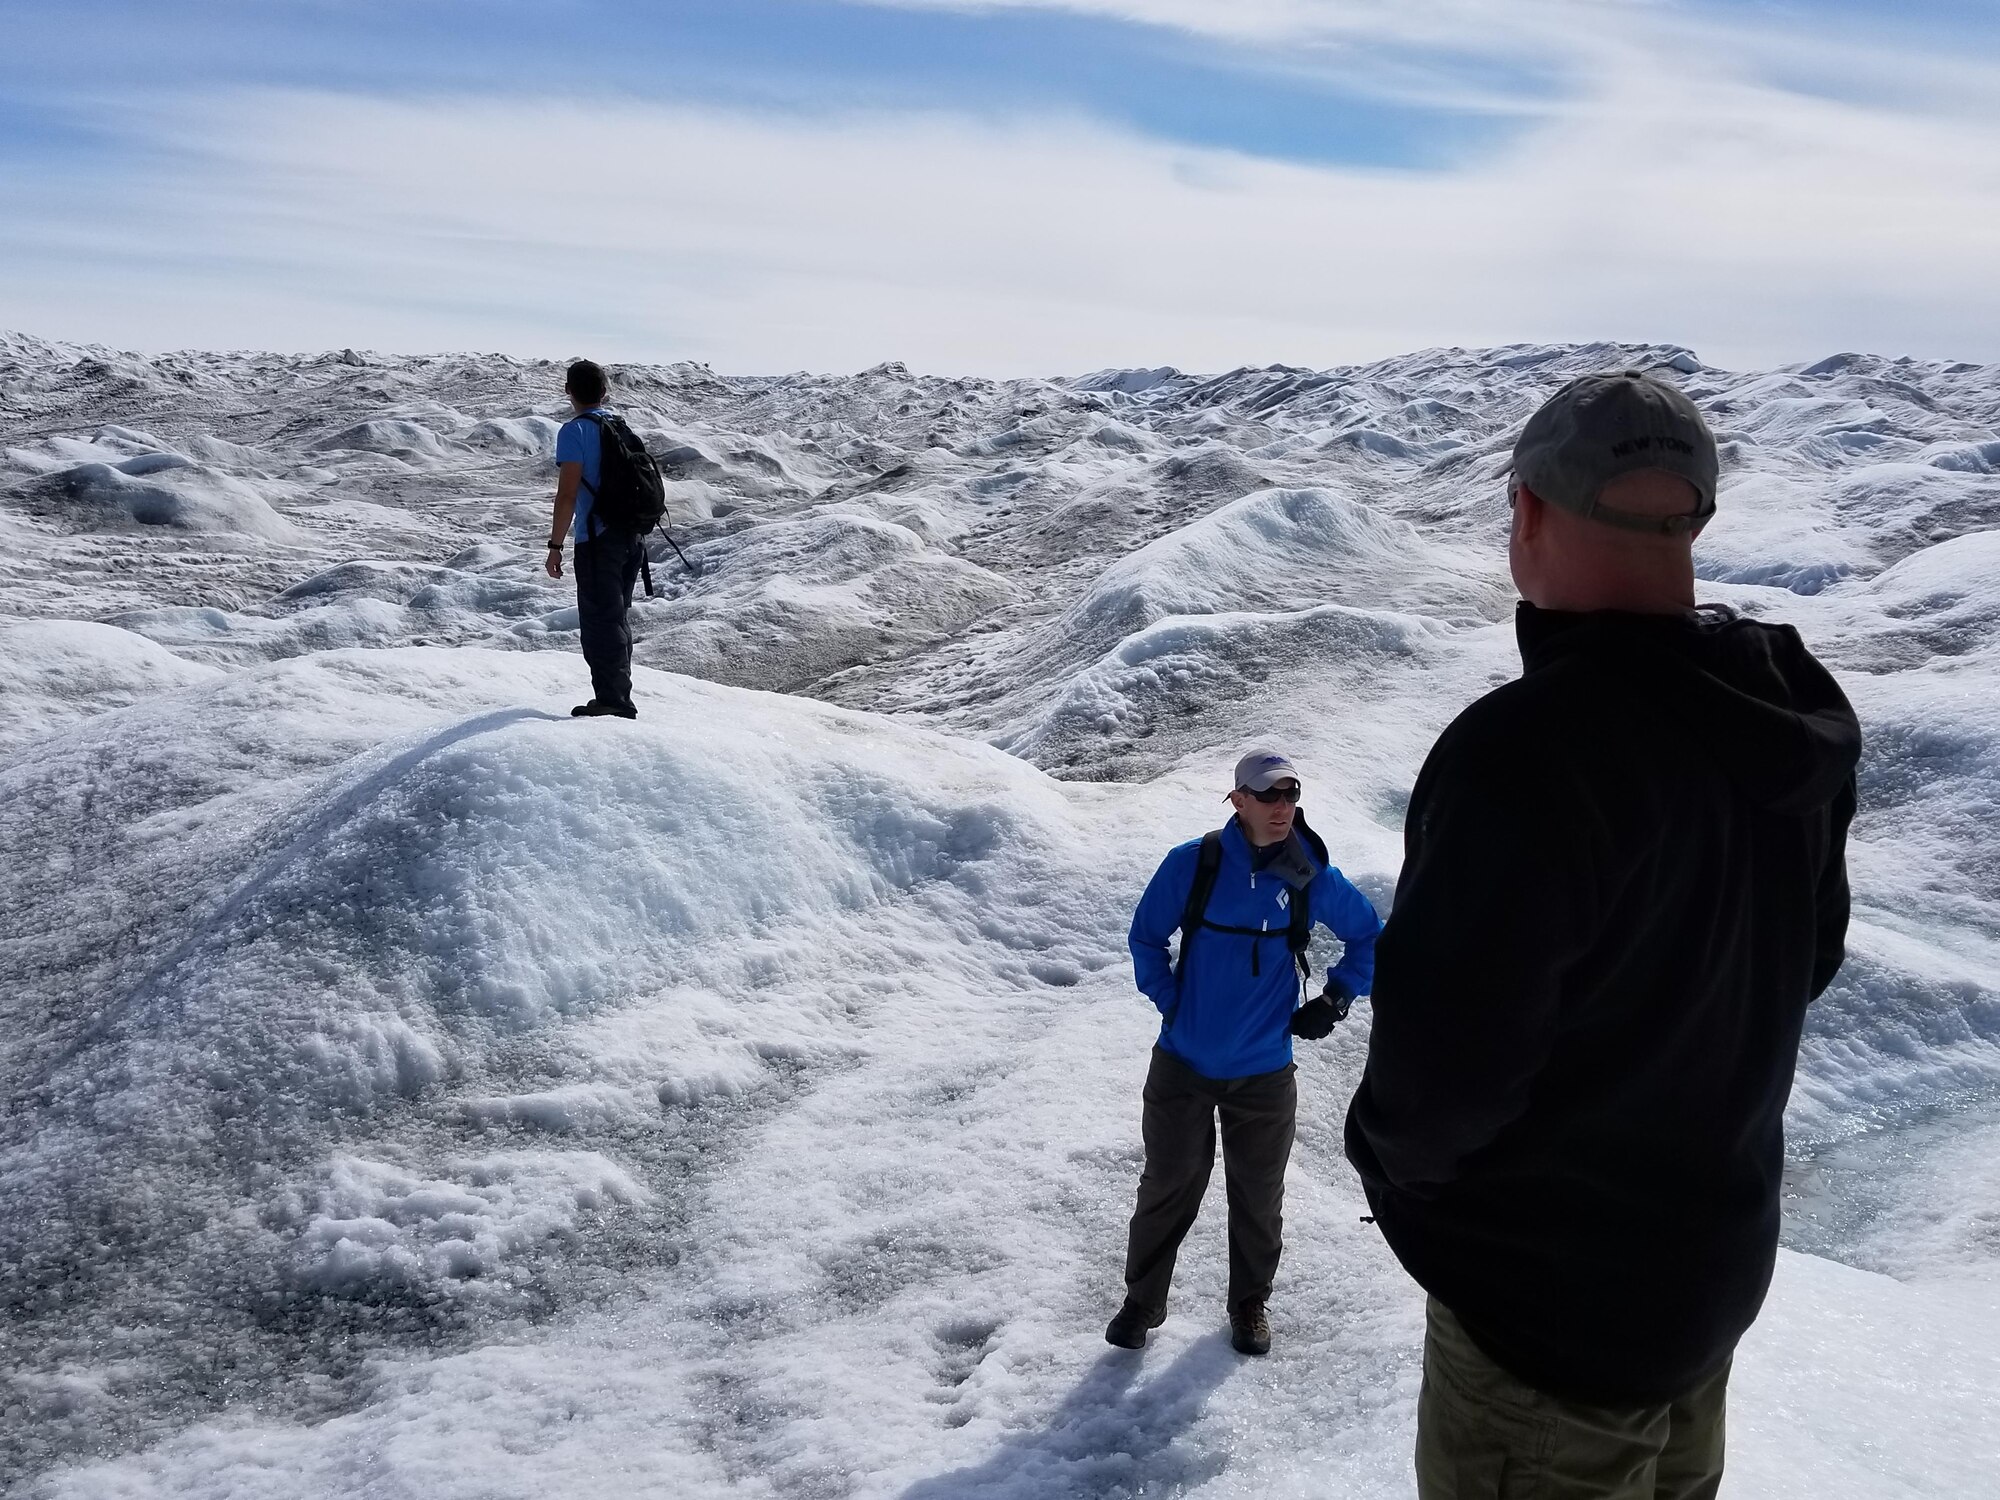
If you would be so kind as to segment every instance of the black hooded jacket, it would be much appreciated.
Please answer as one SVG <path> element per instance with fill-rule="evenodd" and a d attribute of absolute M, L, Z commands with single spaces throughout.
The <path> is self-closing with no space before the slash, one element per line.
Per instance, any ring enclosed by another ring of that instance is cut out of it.
<path fill-rule="evenodd" d="M 1369 1060 L 1348 1117 L 1345 1143 L 1389 1244 L 1412 1276 L 1456 1314 L 1478 1345 L 1517 1376 L 1556 1395 L 1602 1404 L 1670 1401 L 1721 1366 L 1763 1303 L 1776 1258 L 1785 1109 L 1806 1008 L 1838 970 L 1849 912 L 1844 855 L 1861 734 L 1844 695 L 1791 629 L 1754 623 L 1712 606 L 1685 616 L 1554 613 L 1522 604 L 1516 619 L 1525 675 L 1476 701 L 1438 739 L 1413 789 L 1396 904 L 1379 943 Z"/>

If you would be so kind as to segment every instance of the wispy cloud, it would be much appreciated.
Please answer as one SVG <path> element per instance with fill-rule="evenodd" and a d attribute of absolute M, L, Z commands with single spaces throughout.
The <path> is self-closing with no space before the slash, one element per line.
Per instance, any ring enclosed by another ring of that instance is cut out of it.
<path fill-rule="evenodd" d="M 1220 38 L 1086 10 L 1036 6 L 960 7 L 801 0 L 687 0 L 586 20 L 561 0 L 418 0 L 392 9 L 364 0 L 333 6 L 270 5 L 260 0 L 198 0 L 166 10 L 134 10 L 132 0 L 74 0 L 62 10 L 27 15 L 19 43 L 43 63 L 34 73 L 0 80 L 0 115 L 25 121 L 78 114 L 80 100 L 263 88 L 317 88 L 391 95 L 544 93 L 583 98 L 629 98 L 811 113 L 857 108 L 947 109 L 969 115 L 1035 112 L 1079 113 L 1159 138 L 1285 159 L 1400 166 L 1442 165 L 1561 82 L 1523 57 L 1327 53 L 1324 46 L 1272 48 L 1247 37 Z"/>
<path fill-rule="evenodd" d="M 1618 337 L 1684 341 L 1719 363 L 1767 363 L 1851 348 L 2000 359 L 2000 313 L 1987 292 L 2000 235 L 2000 117 L 1977 101 L 2000 98 L 2000 66 L 1906 50 L 1888 71 L 1940 82 L 1912 98 L 1838 85 L 1853 48 L 1829 35 L 1783 50 L 1780 21 L 1640 4 L 1311 5 L 1305 0 L 1078 0 L 1078 5 L 1156 26 L 1213 31 L 1225 16 L 1231 44 L 1280 44 L 1269 65 L 1321 68 L 1346 48 L 1379 61 L 1372 86 L 1510 116 L 1447 170 L 1291 160 L 1171 138 L 1072 104 L 871 107 L 851 97 L 812 110 L 628 93 L 595 103 L 483 78 L 476 89 L 242 88 L 132 102 L 99 117 L 145 147 L 90 210 L 72 177 L 12 169 L 0 186 L 22 210 L 0 233 L 7 322 L 126 344 L 461 346 L 711 360 L 724 369 L 853 368 L 891 357 L 938 368 L 1045 372 L 1119 363 L 1339 362 L 1433 344 Z M 1782 58 L 1805 59 L 1823 87 L 1772 76 Z M 1537 67 L 1570 80 L 1560 91 L 1520 84 Z"/>

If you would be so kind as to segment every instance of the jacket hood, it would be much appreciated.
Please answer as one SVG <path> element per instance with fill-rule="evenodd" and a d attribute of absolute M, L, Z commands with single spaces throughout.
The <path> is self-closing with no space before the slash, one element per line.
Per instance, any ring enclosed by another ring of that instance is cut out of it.
<path fill-rule="evenodd" d="M 1608 656 L 1662 670 L 1661 695 L 1698 730 L 1707 753 L 1749 800 L 1778 814 L 1799 816 L 1826 806 L 1846 787 L 1858 763 L 1861 739 L 1857 717 L 1835 680 L 1809 653 L 1794 628 L 1753 622 L 1720 605 L 1708 605 L 1679 615 L 1649 615 L 1610 611 L 1575 613 L 1540 610 L 1524 601 L 1517 609 L 1516 628 L 1525 669 L 1530 674 L 1573 658 Z"/>

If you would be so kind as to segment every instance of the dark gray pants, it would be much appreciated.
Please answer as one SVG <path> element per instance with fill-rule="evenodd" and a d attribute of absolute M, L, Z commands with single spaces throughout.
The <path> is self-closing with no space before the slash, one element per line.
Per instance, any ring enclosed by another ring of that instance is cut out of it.
<path fill-rule="evenodd" d="M 1268 1299 L 1280 1257 L 1284 1174 L 1294 1137 L 1297 1099 L 1294 1067 L 1232 1080 L 1208 1080 L 1156 1045 L 1144 1093 L 1143 1131 L 1145 1162 L 1129 1236 L 1126 1279 L 1128 1301 L 1155 1313 L 1164 1310 L 1179 1246 L 1196 1219 L 1214 1161 L 1219 1116 L 1228 1204 L 1229 1306 Z"/>
<path fill-rule="evenodd" d="M 574 558 L 582 652 L 590 670 L 595 701 L 626 706 L 631 702 L 631 668 L 632 638 L 627 615 L 644 554 L 642 539 L 629 533 L 608 531 L 575 546 Z"/>
<path fill-rule="evenodd" d="M 1448 1308 L 1433 1298 L 1428 1303 L 1423 1382 L 1419 1398 L 1416 1465 L 1419 1500 L 1510 1500 L 1514 1496 L 1558 1500 L 1714 1500 L 1723 1471 L 1727 1366 L 1674 1402 L 1640 1407 L 1600 1407 L 1553 1397 L 1520 1380 L 1481 1351 Z"/>

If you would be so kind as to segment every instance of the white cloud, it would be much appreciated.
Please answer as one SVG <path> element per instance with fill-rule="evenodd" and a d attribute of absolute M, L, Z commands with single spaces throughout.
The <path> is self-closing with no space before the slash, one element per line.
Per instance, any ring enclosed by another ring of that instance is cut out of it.
<path fill-rule="evenodd" d="M 1646 0 L 1437 0 L 875 0 L 904 8 L 973 12 L 1020 10 L 1061 11 L 1183 30 L 1202 35 L 1256 42 L 1343 38 L 1464 46 L 1479 40 L 1514 42 L 1559 22 L 1569 30 L 1597 28 L 1607 11 L 1615 15 L 1642 13 Z"/>
<path fill-rule="evenodd" d="M 1849 348 L 2000 359 L 2000 314 L 1988 292 L 2000 240 L 2000 122 L 1978 110 L 1945 115 L 1807 97 L 1759 83 L 1745 68 L 1741 33 L 1647 24 L 1580 32 L 1570 42 L 1590 85 L 1507 145 L 1454 174 L 1310 167 L 1175 146 L 1075 118 L 974 119 L 934 114 L 761 115 L 655 104 L 254 94 L 164 123 L 181 163 L 122 203 L 92 244 L 64 241 L 79 268 L 97 254 L 134 255 L 137 270 L 118 282 L 84 269 L 36 276 L 34 306 L 8 301 L 31 330 L 131 344 L 460 346 L 708 359 L 724 370 L 850 369 L 891 357 L 933 369 L 1055 372 L 1115 363 L 1334 363 L 1434 344 L 1601 338 L 1676 339 L 1718 363 L 1762 364 Z M 1159 18 L 1229 12 L 1251 27 L 1330 8 L 1277 0 L 1242 7 L 1108 0 L 1104 8 Z M 1957 62 L 1958 83 L 2000 99 L 2000 68 Z M 1424 7 L 1422 24 L 1492 6 Z M 1379 22 L 1396 7 L 1347 5 L 1342 12 Z M 1653 6 L 1596 7 L 1656 19 Z M 1579 7 L 1531 5 L 1544 21 Z"/>

